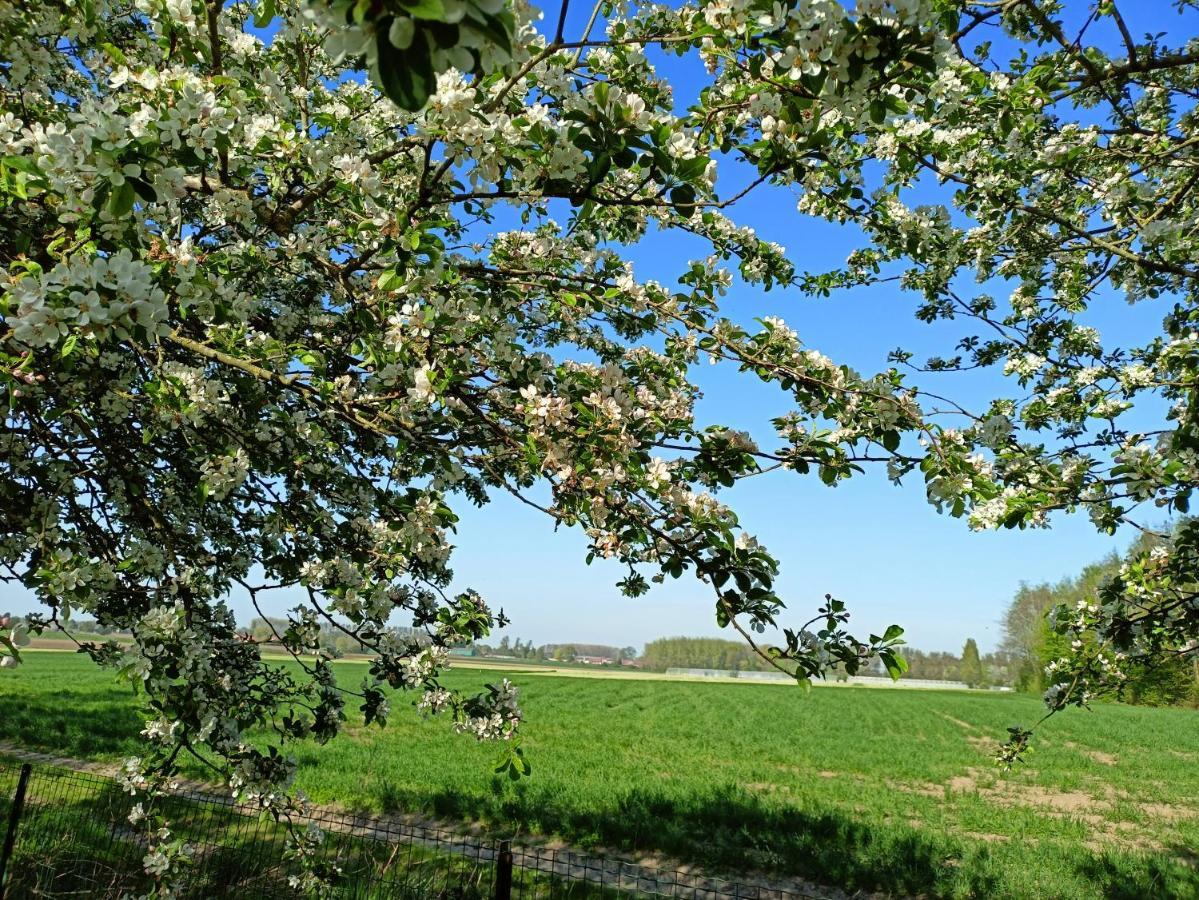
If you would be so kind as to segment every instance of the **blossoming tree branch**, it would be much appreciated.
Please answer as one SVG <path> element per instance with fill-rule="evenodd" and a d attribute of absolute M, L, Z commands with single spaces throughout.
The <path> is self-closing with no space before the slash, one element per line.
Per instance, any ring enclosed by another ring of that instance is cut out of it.
<path fill-rule="evenodd" d="M 877 658 L 901 675 L 900 628 L 855 638 L 844 605 L 829 597 L 806 623 L 784 627 L 774 559 L 718 497 L 738 480 L 778 469 L 835 484 L 878 464 L 896 481 L 922 481 L 932 505 L 979 528 L 1045 526 L 1052 512 L 1085 509 L 1103 531 L 1185 509 L 1198 474 L 1197 388 L 1195 42 L 1132 33 L 1117 2 L 1094 3 L 1072 33 L 1050 0 L 862 0 L 851 10 L 832 0 L 700 0 L 675 6 L 599 3 L 582 33 L 566 34 L 567 5 L 545 19 L 522 0 L 62 0 L 0 7 L 0 315 L 0 385 L 6 409 L 0 468 L 0 566 L 46 604 L 32 628 L 65 627 L 76 612 L 133 635 L 134 645 L 84 643 L 81 649 L 142 687 L 151 712 L 146 755 L 128 768 L 132 789 L 151 788 L 188 753 L 226 774 L 235 793 L 284 816 L 293 806 L 286 742 L 336 735 L 349 703 L 382 725 L 390 687 L 416 691 L 419 707 L 478 737 L 507 739 L 509 773 L 528 771 L 514 739 L 521 714 L 507 681 L 461 696 L 439 683 L 449 647 L 480 638 L 503 620 L 477 592 L 448 595 L 455 509 L 508 495 L 589 536 L 591 557 L 616 561 L 626 594 L 687 574 L 710 586 L 717 619 L 800 682 Z M 1193 587 L 1199 527 L 1183 526 L 1165 548 L 1129 564 L 1092 604 L 1056 616 L 1074 651 L 1056 664 L 1051 710 L 1118 689 L 1128 661 L 1195 652 L 1199 609 Z M 911 297 L 920 320 L 956 319 L 975 332 L 929 361 L 900 350 L 873 375 L 831 361 L 775 317 L 746 328 L 721 313 L 721 298 L 741 283 L 812 296 L 883 282 Z M 737 202 L 750 192 L 782 188 L 799 198 L 796 213 L 857 225 L 866 241 L 841 268 L 807 273 L 737 220 Z M 694 415 L 693 367 L 707 360 L 775 386 L 791 405 L 770 448 Z M 280 588 L 307 598 L 272 637 L 298 660 L 293 675 L 277 668 L 237 626 L 227 600 L 236 591 L 256 606 Z M 1083 322 L 1090 305 L 1125 301 L 1162 305 L 1162 332 L 1144 347 L 1117 347 Z M 709 249 L 665 284 L 640 278 L 625 253 L 652 229 L 701 239 Z M 661 52 L 699 57 L 709 75 L 696 104 L 683 110 L 651 61 Z M 319 639 L 322 626 L 342 630 L 374 654 L 363 683 L 339 684 Z M 978 410 L 952 398 L 953 371 L 991 367 L 1006 390 Z M 182 866 L 186 848 L 159 831 L 156 870 Z M 755 176 L 734 191 L 722 183 L 718 155 Z M 15 665 L 25 636 L 20 628 L 0 639 L 0 662 Z M 400 612 L 428 635 L 402 640 L 387 625 Z M 1017 759 L 1029 736 L 1019 728 L 1002 755 Z M 1139 424 L 1164 399 L 1170 412 L 1149 429 Z M 274 739 L 254 745 L 246 733 L 266 728 Z"/>

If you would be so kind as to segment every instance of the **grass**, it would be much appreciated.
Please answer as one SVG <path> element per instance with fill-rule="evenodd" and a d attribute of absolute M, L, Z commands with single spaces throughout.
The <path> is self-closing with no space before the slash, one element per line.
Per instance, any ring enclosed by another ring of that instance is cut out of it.
<path fill-rule="evenodd" d="M 522 744 L 533 765 L 533 777 L 514 784 L 491 773 L 497 749 L 450 733 L 442 722 L 422 720 L 398 698 L 387 730 L 365 729 L 356 721 L 327 747 L 301 746 L 298 785 L 317 802 L 372 812 L 404 811 L 485 822 L 501 831 L 558 836 L 574 843 L 660 853 L 732 872 L 754 869 L 854 888 L 939 897 L 1199 897 L 1199 713 L 1109 705 L 1059 716 L 1044 727 L 1028 764 L 1006 777 L 990 766 L 989 753 L 1010 723 L 1033 721 L 1041 710 L 1036 699 L 1008 694 L 827 688 L 809 693 L 769 685 L 564 677 L 519 673 L 527 719 Z M 142 721 L 134 697 L 82 657 L 32 651 L 21 668 L 5 672 L 0 703 L 0 740 L 85 759 L 116 759 L 136 750 Z M 496 676 L 463 669 L 447 680 L 467 688 Z M 346 684 L 360 678 L 361 663 L 343 663 Z"/>

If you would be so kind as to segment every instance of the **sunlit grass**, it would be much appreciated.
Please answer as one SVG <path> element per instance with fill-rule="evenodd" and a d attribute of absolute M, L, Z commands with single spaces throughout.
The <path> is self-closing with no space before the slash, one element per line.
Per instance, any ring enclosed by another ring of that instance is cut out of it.
<path fill-rule="evenodd" d="M 1061 715 L 1044 726 L 1028 764 L 1006 777 L 990 764 L 991 751 L 1012 722 L 1032 722 L 1042 711 L 1036 699 L 1008 694 L 825 688 L 809 693 L 768 685 L 569 678 L 523 672 L 513 676 L 522 687 L 526 716 L 523 744 L 534 775 L 518 784 L 492 774 L 497 748 L 451 733 L 444 722 L 422 719 L 397 696 L 388 729 L 364 729 L 357 720 L 327 747 L 300 747 L 299 786 L 318 802 L 356 810 L 421 812 L 439 817 L 485 821 L 500 831 L 560 836 L 577 843 L 658 852 L 728 870 L 760 869 L 848 886 L 939 896 L 1060 897 L 1199 896 L 1193 849 L 1199 844 L 1199 714 L 1111 705 Z M 66 755 L 114 759 L 135 750 L 142 725 L 133 696 L 81 657 L 50 652 L 29 654 L 26 665 L 5 674 L 0 701 L 0 738 Z M 462 669 L 448 679 L 464 689 L 499 676 L 495 672 Z M 359 680 L 362 663 L 342 663 L 346 683 Z"/>

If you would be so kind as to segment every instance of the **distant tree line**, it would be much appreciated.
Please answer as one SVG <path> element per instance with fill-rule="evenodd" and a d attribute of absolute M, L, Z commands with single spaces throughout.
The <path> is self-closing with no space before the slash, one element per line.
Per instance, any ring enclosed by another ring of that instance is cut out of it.
<path fill-rule="evenodd" d="M 71 619 L 67 626 L 70 632 L 77 636 L 93 635 L 100 636 L 107 636 L 128 633 L 100 623 L 93 619 Z"/>
<path fill-rule="evenodd" d="M 646 643 L 641 661 L 644 668 L 654 671 L 664 671 L 669 668 L 706 668 L 737 671 L 766 670 L 770 668 L 742 642 L 717 638 L 697 637 L 667 637 Z"/>
<path fill-rule="evenodd" d="M 114 636 L 128 636 L 128 632 L 102 624 L 91 618 L 73 618 L 64 624 L 66 629 L 70 634 L 80 638 L 85 638 L 93 636 L 103 637 Z M 17 619 L 24 620 L 24 616 Z"/>
<path fill-rule="evenodd" d="M 763 671 L 771 669 L 741 642 L 709 637 L 666 637 L 649 642 L 641 655 L 634 646 L 619 647 L 592 643 L 550 643 L 535 645 L 532 641 L 505 636 L 493 645 L 476 641 L 459 649 L 471 655 L 542 662 L 574 663 L 581 658 L 610 660 L 616 666 L 635 659 L 643 669 L 662 672 L 669 668 L 699 668 L 735 671 Z M 1034 652 L 1005 645 L 999 652 L 980 655 L 975 639 L 968 639 L 961 655 L 948 652 L 905 648 L 904 654 L 910 666 L 907 679 L 961 681 L 975 688 L 1015 683 L 1022 689 L 1040 690 L 1039 672 L 1043 667 L 1035 653 L 1048 651 L 1048 645 Z M 1023 585 L 1008 615 L 1009 627 L 1031 608 L 1041 609 L 1041 619 L 1053 589 L 1043 585 L 1032 588 Z M 357 640 L 326 623 L 321 630 L 321 646 L 340 654 L 366 652 Z M 289 626 L 286 619 L 277 617 L 255 617 L 244 631 L 259 642 L 270 643 Z M 87 618 L 71 621 L 70 630 L 79 637 L 108 635 L 113 631 Z M 422 630 L 396 626 L 392 630 L 404 639 L 426 642 L 428 638 Z M 869 665 L 861 674 L 885 674 L 882 669 Z M 1034 627 L 1035 636 L 1025 644 L 1038 646 L 1040 632 Z M 1106 562 L 1085 569 L 1085 573 L 1110 563 Z M 1099 574 L 1084 583 L 1103 580 Z M 833 678 L 844 677 L 834 667 Z"/>
<path fill-rule="evenodd" d="M 629 646 L 624 647 L 587 643 L 548 643 L 535 646 L 531 640 L 523 641 L 519 638 L 511 639 L 506 635 L 494 646 L 483 643 L 474 643 L 468 646 L 475 655 L 519 659 L 534 661 L 575 662 L 582 658 L 607 660 L 616 665 L 637 659 L 639 655 L 635 647 Z"/>
<path fill-rule="evenodd" d="M 1005 615 L 1002 649 L 1012 658 L 1014 686 L 1020 691 L 1041 693 L 1049 686 L 1046 666 L 1070 652 L 1065 638 L 1055 633 L 1049 624 L 1053 608 L 1076 609 L 1080 603 L 1095 603 L 1100 587 L 1119 574 L 1126 561 L 1165 544 L 1165 537 L 1143 532 L 1123 556 L 1114 552 L 1082 569 L 1078 575 L 1065 578 L 1056 583 L 1021 584 Z M 1199 644 L 1188 652 L 1157 660 L 1151 665 L 1141 664 L 1129 667 L 1130 678 L 1120 699 L 1142 705 L 1199 705 L 1199 649 Z"/>

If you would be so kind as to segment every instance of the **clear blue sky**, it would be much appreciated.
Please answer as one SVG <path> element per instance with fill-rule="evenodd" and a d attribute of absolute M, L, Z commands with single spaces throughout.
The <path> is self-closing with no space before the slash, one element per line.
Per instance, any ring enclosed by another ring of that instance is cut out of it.
<path fill-rule="evenodd" d="M 782 472 L 748 480 L 722 496 L 737 509 L 744 527 L 764 542 L 783 563 L 779 589 L 792 611 L 790 624 L 805 620 L 826 592 L 848 602 L 857 631 L 878 630 L 895 621 L 906 628 L 910 644 L 929 650 L 959 650 L 967 637 L 975 637 L 985 652 L 999 642 L 1002 611 L 1021 581 L 1054 581 L 1130 541 L 1130 534 L 1110 537 L 1097 533 L 1084 515 L 1058 516 L 1051 531 L 971 533 L 963 521 L 940 516 L 925 501 L 920 477 L 896 488 L 879 468 L 830 490 L 813 477 Z M 455 556 L 456 588 L 474 587 L 514 620 L 506 634 L 540 643 L 567 641 L 637 646 L 662 635 L 717 635 L 710 589 L 689 577 L 654 588 L 645 598 L 623 598 L 613 584 L 623 573 L 617 564 L 584 564 L 586 541 L 580 533 L 555 532 L 544 515 L 499 494 L 491 505 L 479 511 L 463 503 Z M 811 300 L 789 292 L 762 293 L 738 284 L 726 299 L 731 316 L 744 321 L 764 315 L 782 315 L 808 346 L 867 372 L 886 368 L 887 352 L 901 345 L 920 354 L 950 353 L 959 332 L 952 327 L 923 325 L 914 319 L 915 300 L 889 287 L 843 293 L 827 300 Z M 836 267 L 857 244 L 853 230 L 800 217 L 791 192 L 767 188 L 752 195 L 732 213 L 735 220 L 755 226 L 763 237 L 782 243 L 801 271 Z M 705 395 L 698 408 L 701 424 L 721 423 L 748 430 L 767 448 L 775 445 L 768 420 L 788 409 L 783 395 L 731 370 L 703 365 L 695 373 Z M 638 276 L 673 283 L 687 259 L 707 255 L 701 244 L 687 237 L 655 235 L 630 252 Z M 1089 316 L 1104 335 L 1125 345 L 1139 343 L 1165 313 L 1165 301 L 1132 309 L 1114 296 Z M 680 108 L 696 96 L 703 75 L 694 63 L 654 55 L 673 82 Z M 995 389 L 995 376 L 941 375 L 935 386 L 971 402 Z M 0 611 L 32 608 L 23 591 L 0 585 Z M 727 197 L 747 174 L 722 160 L 722 193 Z M 1153 0 L 1143 10 L 1154 24 L 1169 12 L 1168 0 Z M 567 35 L 580 33 L 590 9 L 572 8 Z M 279 613 L 300 599 L 279 594 L 270 608 Z M 246 622 L 253 614 L 239 597 L 234 607 Z M 1177 28 L 1173 15 L 1161 27 Z"/>

